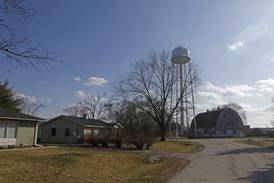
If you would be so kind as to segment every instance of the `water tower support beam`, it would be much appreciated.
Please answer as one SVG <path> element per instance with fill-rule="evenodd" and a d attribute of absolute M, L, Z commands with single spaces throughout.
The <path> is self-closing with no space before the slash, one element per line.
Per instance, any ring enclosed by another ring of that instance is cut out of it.
<path fill-rule="evenodd" d="M 178 101 L 178 86 L 179 82 L 178 75 L 178 65 L 176 65 L 176 104 Z M 178 137 L 178 113 L 179 115 L 178 111 L 179 113 L 178 108 L 176 108 L 176 123 L 175 121 L 176 125 L 176 137 Z"/>
<path fill-rule="evenodd" d="M 184 86 L 183 75 L 183 67 L 182 69 L 183 65 L 181 63 L 179 66 L 180 72 L 179 70 L 180 74 L 180 96 L 181 96 L 180 100 L 181 98 L 180 103 L 180 116 L 181 120 L 180 118 L 181 124 L 181 134 L 183 131 L 183 129 L 185 125 L 184 124 L 184 108 L 183 110 L 184 106 L 184 95 L 185 93 L 184 88 L 183 84 Z"/>
<path fill-rule="evenodd" d="M 189 64 L 190 81 L 191 90 L 192 100 L 193 113 L 194 119 L 193 117 L 194 125 L 194 129 L 195 137 L 197 137 L 197 125 L 196 120 L 195 107 L 194 94 L 193 87 L 193 83 L 192 78 L 193 80 L 191 70 L 191 65 L 189 61 L 188 65 Z"/>

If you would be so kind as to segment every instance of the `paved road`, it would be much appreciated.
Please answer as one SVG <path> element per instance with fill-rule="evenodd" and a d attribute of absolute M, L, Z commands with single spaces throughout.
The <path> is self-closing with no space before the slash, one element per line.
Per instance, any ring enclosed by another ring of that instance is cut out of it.
<path fill-rule="evenodd" d="M 168 183 L 235 183 L 274 183 L 274 152 L 273 150 L 250 146 L 238 143 L 235 142 L 235 139 L 203 139 L 199 140 L 195 140 L 205 145 L 205 148 L 202 152 L 186 156 L 191 162 L 185 169 L 174 176 Z"/>

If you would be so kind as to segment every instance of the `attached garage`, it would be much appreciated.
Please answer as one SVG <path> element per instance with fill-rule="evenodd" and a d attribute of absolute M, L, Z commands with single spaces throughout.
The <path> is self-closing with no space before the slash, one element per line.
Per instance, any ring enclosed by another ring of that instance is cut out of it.
<path fill-rule="evenodd" d="M 2 108 L 0 108 L 0 146 L 31 146 L 36 144 L 38 128 L 38 122 L 43 121 L 43 119 L 30 115 L 25 114 L 20 112 L 9 111 L 9 110 Z"/>

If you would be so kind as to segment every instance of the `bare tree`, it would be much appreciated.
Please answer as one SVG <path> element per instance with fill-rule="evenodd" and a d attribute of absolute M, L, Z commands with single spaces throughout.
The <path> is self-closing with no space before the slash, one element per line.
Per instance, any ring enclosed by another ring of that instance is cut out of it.
<path fill-rule="evenodd" d="M 170 106 L 169 98 L 172 92 L 172 88 L 175 82 L 175 78 L 173 77 L 173 73 L 175 73 L 175 67 L 170 62 L 170 56 L 168 52 L 164 51 L 160 52 L 153 52 L 149 57 L 149 58 L 136 63 L 132 71 L 122 80 L 114 85 L 115 90 L 122 98 L 127 103 L 141 110 L 149 115 L 158 125 L 160 132 L 161 140 L 165 141 L 166 135 L 166 130 L 173 117 L 175 112 L 179 105 L 187 88 L 189 87 L 191 83 L 197 83 L 199 80 L 199 75 L 194 66 L 192 70 L 187 71 L 186 76 L 183 82 L 182 92 L 180 92 L 179 96 L 177 101 L 175 101 L 175 105 Z"/>
<path fill-rule="evenodd" d="M 111 122 L 115 123 L 124 124 L 128 117 L 127 110 L 128 105 L 127 104 L 125 101 L 110 101 L 105 105 L 106 109 L 107 117 Z"/>
<path fill-rule="evenodd" d="M 158 131 L 157 124 L 155 123 L 147 113 L 132 105 L 128 104 L 123 101 L 118 101 L 120 102 L 115 102 L 109 103 L 106 107 L 108 112 L 108 116 L 111 121 L 115 123 L 119 123 L 122 127 L 123 128 L 122 132 L 119 137 L 125 143 L 130 143 L 135 144 L 135 145 L 138 149 L 142 149 L 145 144 L 147 144 L 145 148 L 149 148 L 152 143 L 154 142 L 155 138 L 156 135 L 157 137 Z"/>
<path fill-rule="evenodd" d="M 21 111 L 28 114 L 34 114 L 36 113 L 41 109 L 45 107 L 45 104 L 41 103 L 34 102 L 30 100 L 27 98 L 23 98 L 23 100 L 20 106 L 19 106 Z"/>
<path fill-rule="evenodd" d="M 24 8 L 23 4 L 23 0 L 0 0 L 0 16 L 3 18 L 0 18 L 0 56 L 6 60 L 1 59 L 8 62 L 7 63 L 11 65 L 16 64 L 20 66 L 29 66 L 33 68 L 47 67 L 53 62 L 61 62 L 52 53 L 48 52 L 41 52 L 39 45 L 35 46 L 30 38 L 31 37 L 19 35 L 9 24 L 7 17 L 11 15 L 22 16 L 20 17 L 27 18 L 30 14 L 31 9 Z"/>
<path fill-rule="evenodd" d="M 80 102 L 70 107 L 64 109 L 63 112 L 64 113 L 68 115 L 74 116 L 81 117 L 85 114 L 87 113 L 87 109 L 84 106 L 82 102 Z"/>
<path fill-rule="evenodd" d="M 99 95 L 101 94 L 98 94 L 94 95 L 88 95 L 83 101 L 83 105 L 84 103 L 85 108 L 89 113 L 92 119 L 101 119 L 105 109 L 106 109 L 105 106 L 106 105 L 105 94 Z"/>

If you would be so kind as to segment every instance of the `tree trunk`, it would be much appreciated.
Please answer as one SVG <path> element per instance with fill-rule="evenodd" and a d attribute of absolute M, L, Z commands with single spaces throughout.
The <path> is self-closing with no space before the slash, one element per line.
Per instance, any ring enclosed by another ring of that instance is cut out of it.
<path fill-rule="evenodd" d="M 164 141 L 166 140 L 166 130 L 164 122 L 162 122 L 160 126 L 160 135 L 161 139 L 159 140 Z"/>

